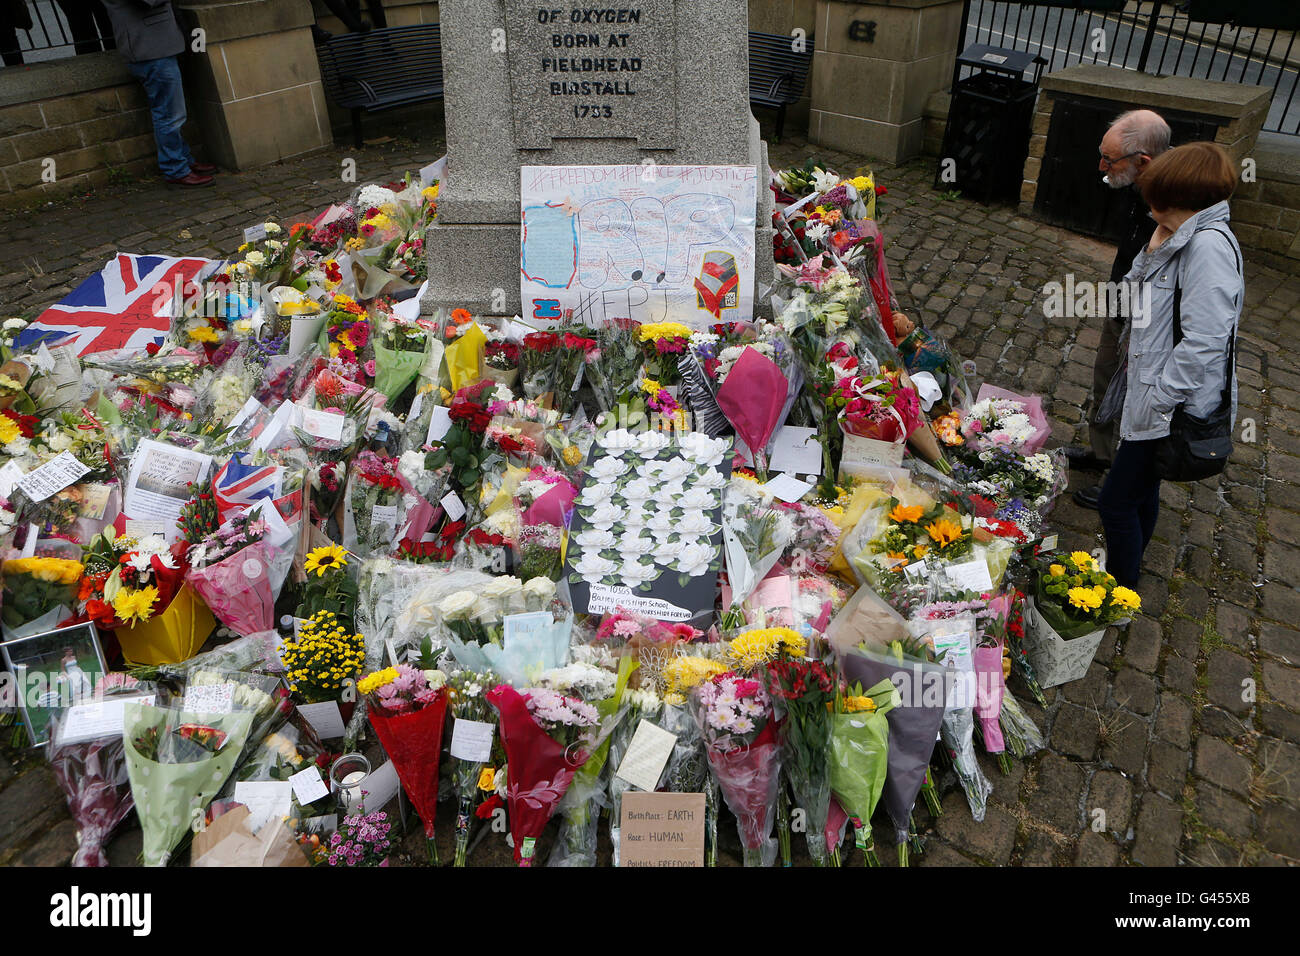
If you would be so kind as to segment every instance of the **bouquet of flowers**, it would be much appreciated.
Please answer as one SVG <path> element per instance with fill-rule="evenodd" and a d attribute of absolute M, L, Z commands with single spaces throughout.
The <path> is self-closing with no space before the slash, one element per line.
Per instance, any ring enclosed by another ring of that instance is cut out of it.
<path fill-rule="evenodd" d="M 723 498 L 723 539 L 729 589 L 729 606 L 721 616 L 723 628 L 736 628 L 742 626 L 746 617 L 745 602 L 781 557 L 795 536 L 794 523 L 787 512 L 775 506 L 755 482 L 735 473 L 726 489 Z"/>
<path fill-rule="evenodd" d="M 385 751 L 393 763 L 403 787 L 423 822 L 431 860 L 437 862 L 436 846 L 434 841 L 442 734 L 448 699 L 446 674 L 438 670 L 418 670 L 405 663 L 369 674 L 358 682 L 357 689 L 369 702 L 368 717 Z"/>
<path fill-rule="evenodd" d="M 283 642 L 280 655 L 290 689 L 301 701 L 315 703 L 339 700 L 345 688 L 350 686 L 360 672 L 365 652 L 364 638 L 358 633 L 352 633 L 333 612 L 322 610 L 316 612 L 301 625 L 296 638 Z"/>
<path fill-rule="evenodd" d="M 775 859 L 776 847 L 771 835 L 775 817 L 781 765 L 781 745 L 771 699 L 760 681 L 742 677 L 734 672 L 727 672 L 699 685 L 693 693 L 696 719 L 704 736 L 709 766 L 727 804 L 736 817 L 746 866 L 770 866 Z"/>
<path fill-rule="evenodd" d="M 84 567 L 80 561 L 50 557 L 6 559 L 3 563 L 3 609 L 0 613 L 8 637 L 52 629 L 60 620 L 71 615 L 76 603 L 79 583 L 82 579 Z"/>
<path fill-rule="evenodd" d="M 520 384 L 526 397 L 549 405 L 555 389 L 557 359 L 561 344 L 560 336 L 552 332 L 533 332 L 524 335 L 519 356 L 519 368 Z"/>
<path fill-rule="evenodd" d="M 1104 570 L 1088 552 L 1076 551 L 1059 563 L 1052 563 L 1038 575 L 1036 598 L 1038 612 L 1064 640 L 1068 640 L 1106 627 L 1115 622 L 1128 619 L 1141 608 L 1141 597 L 1131 589 L 1118 585 L 1114 577 Z"/>
<path fill-rule="evenodd" d="M 600 719 L 595 707 L 545 688 L 527 688 L 521 692 L 503 683 L 487 692 L 487 701 L 499 713 L 502 742 L 507 756 L 507 781 L 506 797 L 516 860 L 522 866 L 532 866 L 538 837 L 565 795 L 575 774 L 587 760 Z"/>
<path fill-rule="evenodd" d="M 90 542 L 84 558 L 85 573 L 80 594 L 86 615 L 100 627 L 113 628 L 147 622 L 167 610 L 180 589 L 186 573 L 184 543 L 168 545 L 163 535 L 149 535 L 137 539 L 126 535 L 114 537 L 112 529 L 107 529 Z"/>
<path fill-rule="evenodd" d="M 666 387 L 675 386 L 681 382 L 678 360 L 684 354 L 693 331 L 690 327 L 677 322 L 643 323 L 636 332 L 641 343 L 646 377 Z"/>
<path fill-rule="evenodd" d="M 263 505 L 232 518 L 208 537 L 192 546 L 186 558 L 190 566 L 187 579 L 220 621 L 243 636 L 270 630 L 275 626 L 275 603 L 292 559 L 292 551 L 274 548 L 267 538 L 267 524 L 261 513 Z"/>
<path fill-rule="evenodd" d="M 888 765 L 889 725 L 886 716 L 899 702 L 898 690 L 885 678 L 864 692 L 858 682 L 845 693 L 836 695 L 832 714 L 828 756 L 831 790 L 854 826 L 856 844 L 863 853 L 865 864 L 873 866 L 880 865 L 875 853 L 871 819 L 884 787 Z"/>
<path fill-rule="evenodd" d="M 387 308 L 379 312 L 376 324 L 378 333 L 372 341 L 375 363 L 374 388 L 387 397 L 387 405 L 391 407 L 414 381 L 429 355 L 432 338 L 427 323 L 417 320 L 412 322 Z"/>
<path fill-rule="evenodd" d="M 126 762 L 124 742 L 122 734 L 108 733 L 87 739 L 69 732 L 66 712 L 53 718 L 46 755 L 56 779 L 67 797 L 70 812 L 77 825 L 77 849 L 70 864 L 77 867 L 105 867 L 108 863 L 104 847 L 116 829 L 134 808 Z M 122 701 L 110 702 L 112 698 L 89 705 L 101 707 L 125 705 Z M 132 692 L 145 689 L 127 677 Z"/>
<path fill-rule="evenodd" d="M 767 690 L 774 700 L 783 725 L 782 753 L 796 801 L 808 814 L 807 835 L 809 854 L 817 866 L 826 866 L 830 860 L 830 852 L 824 839 L 831 795 L 829 761 L 832 722 L 829 708 L 836 697 L 836 679 L 817 659 L 796 661 L 777 661 L 768 665 L 766 675 Z"/>
<path fill-rule="evenodd" d="M 597 349 L 587 354 L 588 363 L 585 377 L 591 387 L 598 406 L 603 413 L 616 412 L 620 404 L 627 404 L 636 396 L 630 393 L 630 387 L 639 377 L 643 362 L 643 356 L 639 335 L 640 324 L 631 320 L 620 319 L 596 331 Z"/>
<path fill-rule="evenodd" d="M 143 863 L 150 866 L 165 866 L 175 850 L 235 768 L 253 720 L 252 713 L 202 714 L 128 702 L 124 708 L 124 746 L 133 799 L 144 834 Z"/>
<path fill-rule="evenodd" d="M 639 688 L 627 687 L 622 700 L 627 709 L 625 718 L 614 731 L 609 740 L 609 746 L 607 767 L 612 769 L 608 783 L 610 806 L 610 837 L 613 848 L 614 865 L 618 866 L 621 834 L 621 808 L 622 794 L 634 786 L 614 773 L 621 765 L 638 726 L 643 719 L 653 721 L 662 707 L 662 700 L 652 687 L 643 686 Z"/>
<path fill-rule="evenodd" d="M 471 813 L 474 809 L 475 797 L 481 789 L 479 783 L 488 762 L 480 750 L 469 756 L 470 748 L 482 744 L 478 739 L 471 740 L 470 733 L 460 739 L 454 731 L 451 748 L 453 779 L 456 787 L 458 802 L 454 867 L 465 867 L 470 831 Z M 492 723 L 487 720 L 491 712 L 484 695 L 487 688 L 493 684 L 493 674 L 463 670 L 450 675 L 448 683 L 452 713 L 457 723 L 464 721 L 471 730 Z M 487 747 L 490 754 L 491 743 Z"/>
<path fill-rule="evenodd" d="M 389 836 L 392 826 L 383 810 L 366 814 L 358 813 L 345 816 L 336 831 L 330 835 L 327 845 L 326 863 L 330 866 L 363 867 L 383 867 L 388 865 L 388 855 L 393 846 Z"/>
<path fill-rule="evenodd" d="M 987 385 L 981 387 L 978 399 L 961 421 L 961 433 L 966 442 L 977 449 L 998 446 L 1005 446 L 1028 455 L 1038 451 L 1051 433 L 1041 406 L 1041 400 L 1037 395 L 1027 398 Z"/>
<path fill-rule="evenodd" d="M 390 554 L 404 514 L 403 493 L 409 489 L 399 471 L 399 460 L 363 448 L 354 458 L 348 480 L 347 509 L 345 513 L 344 540 L 354 552 L 362 556 Z"/>
<path fill-rule="evenodd" d="M 304 563 L 305 581 L 303 586 L 302 601 L 294 616 L 301 618 L 311 618 L 322 612 L 330 612 L 344 629 L 351 630 L 356 612 L 358 593 L 357 585 L 348 572 L 348 552 L 338 545 L 330 544 L 315 548 L 307 553 Z"/>

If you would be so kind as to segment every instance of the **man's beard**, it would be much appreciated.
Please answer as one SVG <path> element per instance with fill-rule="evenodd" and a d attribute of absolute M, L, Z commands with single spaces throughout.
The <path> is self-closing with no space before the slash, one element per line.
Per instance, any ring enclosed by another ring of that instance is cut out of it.
<path fill-rule="evenodd" d="M 1107 175 L 1104 180 L 1109 187 L 1113 189 L 1118 189 L 1130 186 L 1135 182 L 1136 176 L 1136 170 L 1131 167 L 1121 173 L 1117 174 L 1112 172 Z"/>

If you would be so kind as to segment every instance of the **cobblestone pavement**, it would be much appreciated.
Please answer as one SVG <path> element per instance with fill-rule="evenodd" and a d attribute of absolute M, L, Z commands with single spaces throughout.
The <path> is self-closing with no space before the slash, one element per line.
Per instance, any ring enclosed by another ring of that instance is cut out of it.
<path fill-rule="evenodd" d="M 1008 777 L 980 755 L 994 790 L 984 823 L 974 824 L 950 773 L 940 776 L 944 813 L 935 820 L 919 807 L 916 820 L 928 843 L 918 865 L 1293 865 L 1300 861 L 1300 445 L 1300 361 L 1288 344 L 1300 328 L 1300 279 L 1248 263 L 1248 305 L 1239 343 L 1240 428 L 1254 428 L 1237 447 L 1222 479 L 1162 488 L 1162 509 L 1140 588 L 1146 611 L 1123 632 L 1110 631 L 1085 679 L 1047 692 L 1048 709 L 1025 705 L 1048 739 L 1049 751 L 1015 766 Z M 1045 320 L 1039 289 L 1069 272 L 1088 279 L 1106 278 L 1114 247 L 1020 217 L 1012 207 L 990 207 L 934 192 L 929 160 L 875 169 L 888 188 L 883 219 L 895 289 L 903 303 L 977 365 L 980 377 L 1047 397 L 1056 441 L 1067 443 L 1086 437 L 1083 415 L 1099 333 L 1093 320 Z M 341 147 L 254 172 L 221 176 L 216 189 L 180 192 L 155 184 L 135 184 L 25 213 L 0 215 L 0 312 L 38 311 L 99 266 L 112 251 L 220 254 L 239 244 L 243 227 L 268 216 L 293 222 L 349 191 L 339 173 L 345 156 L 357 159 L 357 181 L 382 180 L 426 163 L 442 153 L 440 124 L 359 151 Z M 38 757 L 7 749 L 0 761 L 0 863 L 34 865 L 66 862 L 74 846 L 74 832 L 55 781 Z M 1064 497 L 1053 516 L 1065 547 L 1091 549 L 1102 544 L 1097 516 Z M 792 139 L 771 148 L 774 167 L 818 155 L 844 173 L 864 162 Z M 131 863 L 140 843 L 134 829 L 115 841 L 110 854 L 114 865 Z M 474 855 L 473 863 L 505 862 L 495 837 Z M 723 858 L 732 857 L 735 829 L 723 827 Z M 450 816 L 439 828 L 445 860 Z M 1071 490 L 1091 482 L 1093 475 L 1074 475 Z M 407 850 L 422 856 L 414 834 Z"/>

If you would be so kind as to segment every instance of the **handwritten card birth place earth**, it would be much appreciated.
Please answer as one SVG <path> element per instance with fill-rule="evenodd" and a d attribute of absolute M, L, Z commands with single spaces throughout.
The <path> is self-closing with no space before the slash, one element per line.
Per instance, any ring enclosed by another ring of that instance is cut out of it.
<path fill-rule="evenodd" d="M 732 446 L 730 438 L 713 439 L 700 432 L 636 432 L 616 428 L 598 436 L 586 482 L 577 500 L 566 554 L 574 610 L 595 615 L 622 608 L 666 621 L 688 621 L 702 612 L 711 613 L 722 552 L 721 495 L 729 480 Z"/>
<path fill-rule="evenodd" d="M 630 791 L 623 794 L 621 812 L 620 867 L 702 867 L 704 854 L 705 797 L 703 793 L 666 793 Z"/>

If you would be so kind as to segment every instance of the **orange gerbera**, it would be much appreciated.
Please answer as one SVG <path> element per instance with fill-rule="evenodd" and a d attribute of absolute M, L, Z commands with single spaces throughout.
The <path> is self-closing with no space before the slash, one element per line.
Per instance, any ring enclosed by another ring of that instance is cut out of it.
<path fill-rule="evenodd" d="M 470 312 L 462 307 L 452 310 L 451 317 L 452 322 L 457 325 L 464 325 L 472 320 L 472 316 Z"/>
<path fill-rule="evenodd" d="M 892 509 L 888 516 L 890 520 L 896 523 L 913 523 L 917 522 L 925 510 L 920 506 L 904 506 L 899 504 Z"/>
<path fill-rule="evenodd" d="M 958 540 L 962 537 L 962 530 L 960 525 L 953 521 L 945 518 L 941 518 L 928 524 L 925 529 L 933 542 L 941 549 Z"/>
<path fill-rule="evenodd" d="M 894 566 L 896 569 L 904 567 L 910 563 L 905 554 L 901 552 L 886 552 L 886 557 L 893 560 L 900 562 Z"/>

